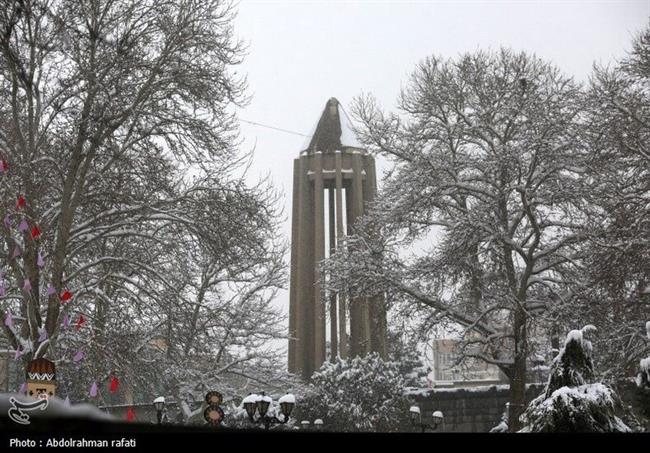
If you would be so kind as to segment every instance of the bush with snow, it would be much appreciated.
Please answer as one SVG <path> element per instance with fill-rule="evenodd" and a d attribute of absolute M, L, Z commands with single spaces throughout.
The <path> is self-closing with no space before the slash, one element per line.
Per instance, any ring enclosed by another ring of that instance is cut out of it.
<path fill-rule="evenodd" d="M 364 356 L 346 360 L 339 359 L 333 363 L 326 362 L 319 371 L 314 374 L 307 394 L 300 398 L 300 403 L 297 407 L 299 419 L 312 421 L 319 418 L 324 420 L 323 430 L 332 431 L 373 431 L 384 432 L 397 431 L 408 423 L 409 400 L 404 394 L 405 381 L 397 363 L 383 360 L 378 354 L 374 353 Z"/>
<path fill-rule="evenodd" d="M 631 432 L 630 428 L 615 414 L 621 407 L 620 400 L 615 391 L 606 385 L 594 382 L 594 371 L 591 343 L 583 337 L 583 331 L 575 330 L 568 333 L 564 346 L 553 362 L 550 375 L 544 392 L 532 401 L 522 416 L 524 427 L 520 432 Z"/>

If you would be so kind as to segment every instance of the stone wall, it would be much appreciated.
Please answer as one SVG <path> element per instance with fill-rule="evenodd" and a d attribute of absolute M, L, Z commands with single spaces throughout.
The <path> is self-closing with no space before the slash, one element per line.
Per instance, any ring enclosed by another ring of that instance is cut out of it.
<path fill-rule="evenodd" d="M 433 411 L 441 411 L 444 416 L 444 424 L 439 430 L 446 432 L 487 432 L 499 423 L 508 401 L 509 391 L 507 384 L 498 386 L 444 389 L 434 389 L 410 395 L 421 408 L 423 421 L 430 422 Z M 543 385 L 527 385 L 527 403 L 542 392 Z"/>

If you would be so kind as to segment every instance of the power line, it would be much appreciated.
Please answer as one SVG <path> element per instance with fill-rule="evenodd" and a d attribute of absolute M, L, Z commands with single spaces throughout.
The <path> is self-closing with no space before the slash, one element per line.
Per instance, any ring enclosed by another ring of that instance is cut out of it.
<path fill-rule="evenodd" d="M 339 107 L 343 112 L 348 121 L 349 125 L 352 126 L 353 124 L 353 123 L 350 117 L 345 109 L 341 103 L 339 101 L 338 105 Z"/>
<path fill-rule="evenodd" d="M 245 119 L 239 118 L 240 121 L 254 125 L 267 128 L 270 129 L 295 135 L 306 137 L 311 137 L 311 135 L 309 135 L 289 130 L 273 126 L 251 121 Z"/>

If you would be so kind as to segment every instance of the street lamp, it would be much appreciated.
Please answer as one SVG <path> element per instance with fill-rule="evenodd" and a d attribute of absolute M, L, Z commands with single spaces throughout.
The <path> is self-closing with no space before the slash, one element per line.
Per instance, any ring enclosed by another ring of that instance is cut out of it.
<path fill-rule="evenodd" d="M 157 423 L 160 424 L 167 421 L 167 417 L 165 405 L 166 406 L 165 397 L 161 396 L 154 399 L 153 404 L 155 409 L 157 413 Z"/>
<path fill-rule="evenodd" d="M 280 398 L 278 401 L 282 418 L 275 417 L 268 414 L 269 410 L 273 402 L 272 398 L 266 395 L 263 391 L 261 395 L 251 394 L 244 398 L 242 404 L 251 422 L 257 424 L 263 424 L 267 431 L 272 424 L 284 424 L 288 422 L 291 413 L 295 405 L 295 396 L 289 393 Z"/>
<path fill-rule="evenodd" d="M 322 430 L 323 424 L 324 424 L 322 419 L 316 419 L 314 422 L 314 424 L 315 430 L 319 431 Z"/>
<path fill-rule="evenodd" d="M 444 417 L 442 411 L 434 411 L 432 414 L 432 424 L 425 423 L 422 421 L 420 408 L 417 406 L 411 406 L 409 410 L 410 417 L 412 425 L 420 428 L 423 434 L 427 429 L 434 431 L 442 424 Z"/>

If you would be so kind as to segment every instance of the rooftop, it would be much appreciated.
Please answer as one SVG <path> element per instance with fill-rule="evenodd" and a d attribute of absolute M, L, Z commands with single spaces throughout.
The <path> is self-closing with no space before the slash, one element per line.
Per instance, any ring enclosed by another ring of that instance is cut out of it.
<path fill-rule="evenodd" d="M 318 121 L 303 145 L 301 151 L 305 151 L 312 153 L 319 151 L 324 152 L 332 152 L 348 148 L 365 149 L 357 140 L 352 127 L 351 122 L 340 103 L 336 98 L 333 97 L 328 100 L 322 113 Z"/>

